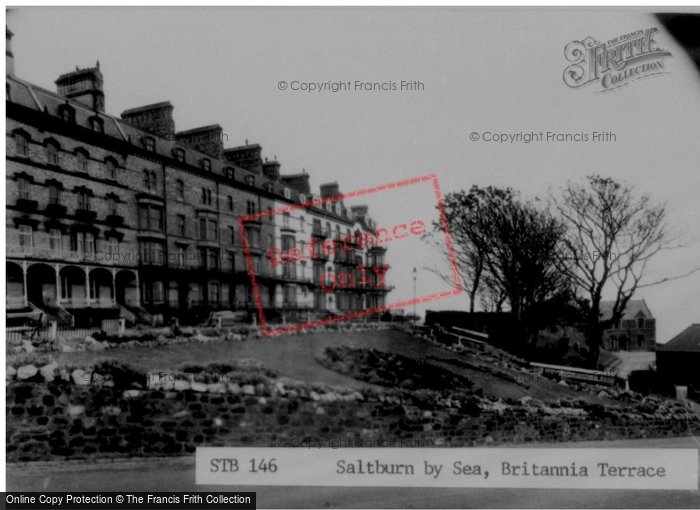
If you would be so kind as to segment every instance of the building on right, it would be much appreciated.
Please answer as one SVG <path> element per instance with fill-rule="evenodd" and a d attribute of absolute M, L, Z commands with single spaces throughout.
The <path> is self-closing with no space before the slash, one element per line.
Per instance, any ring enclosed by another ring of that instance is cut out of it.
<path fill-rule="evenodd" d="M 660 378 L 677 386 L 693 386 L 698 387 L 700 383 L 700 324 L 692 324 L 668 342 L 658 347 L 656 353 L 656 360 L 657 372 Z"/>
<path fill-rule="evenodd" d="M 610 351 L 654 351 L 656 342 L 656 321 L 644 299 L 639 300 L 630 300 L 627 304 L 622 318 L 618 323 L 613 325 L 604 332 L 603 341 L 603 348 Z M 614 301 L 600 301 L 601 322 L 610 319 L 614 305 Z"/>

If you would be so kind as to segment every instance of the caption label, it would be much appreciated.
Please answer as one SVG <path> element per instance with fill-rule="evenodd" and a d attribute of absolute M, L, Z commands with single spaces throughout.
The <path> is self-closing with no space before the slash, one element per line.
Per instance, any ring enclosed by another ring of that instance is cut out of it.
<path fill-rule="evenodd" d="M 278 448 L 198 448 L 196 452 L 196 483 L 211 485 L 260 485 L 418 487 L 535 488 L 698 490 L 698 451 L 694 449 L 632 449 L 494 448 L 424 448 L 408 449 L 352 448 L 306 450 Z"/>

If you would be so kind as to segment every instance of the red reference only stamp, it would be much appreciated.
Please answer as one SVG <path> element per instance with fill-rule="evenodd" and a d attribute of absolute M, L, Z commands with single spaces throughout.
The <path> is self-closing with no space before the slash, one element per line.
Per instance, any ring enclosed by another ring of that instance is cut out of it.
<path fill-rule="evenodd" d="M 265 336 L 273 336 L 343 320 L 357 318 L 459 294 L 462 290 L 452 243 L 449 234 L 437 177 L 432 174 L 342 194 L 338 193 L 337 184 L 322 192 L 325 197 L 306 201 L 303 194 L 293 197 L 285 189 L 285 198 L 301 202 L 293 205 L 257 212 L 240 217 L 238 221 L 245 252 L 247 269 L 262 331 Z M 387 285 L 388 264 L 383 260 L 387 246 L 393 247 L 410 237 L 419 237 L 427 232 L 427 223 L 415 217 L 395 225 L 378 226 L 367 216 L 368 206 L 345 207 L 344 200 L 422 183 L 432 181 L 439 214 L 455 280 L 454 289 L 408 300 L 387 304 L 386 296 L 394 287 Z M 265 308 L 274 310 L 274 318 L 266 318 Z M 268 245 L 262 246 L 264 238 Z"/>

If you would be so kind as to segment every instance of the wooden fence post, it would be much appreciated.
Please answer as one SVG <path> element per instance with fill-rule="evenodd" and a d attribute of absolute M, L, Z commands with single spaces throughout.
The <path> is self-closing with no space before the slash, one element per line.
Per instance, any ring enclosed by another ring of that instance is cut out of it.
<path fill-rule="evenodd" d="M 58 322 L 54 320 L 51 320 L 49 324 L 49 335 L 48 335 L 50 340 L 55 340 L 57 337 L 57 330 Z"/>

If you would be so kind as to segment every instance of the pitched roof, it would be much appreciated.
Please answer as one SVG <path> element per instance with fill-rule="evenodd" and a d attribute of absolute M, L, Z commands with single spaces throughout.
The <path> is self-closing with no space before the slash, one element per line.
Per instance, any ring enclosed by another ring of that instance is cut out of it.
<path fill-rule="evenodd" d="M 668 342 L 665 344 L 658 346 L 657 351 L 669 351 L 692 352 L 700 352 L 700 324 L 693 324 L 687 328 Z"/>
<path fill-rule="evenodd" d="M 633 320 L 637 318 L 641 312 L 645 318 L 654 318 L 644 299 L 639 300 L 629 300 L 623 315 L 622 320 Z M 610 319 L 615 302 L 613 301 L 600 301 L 600 312 L 602 321 Z"/>

